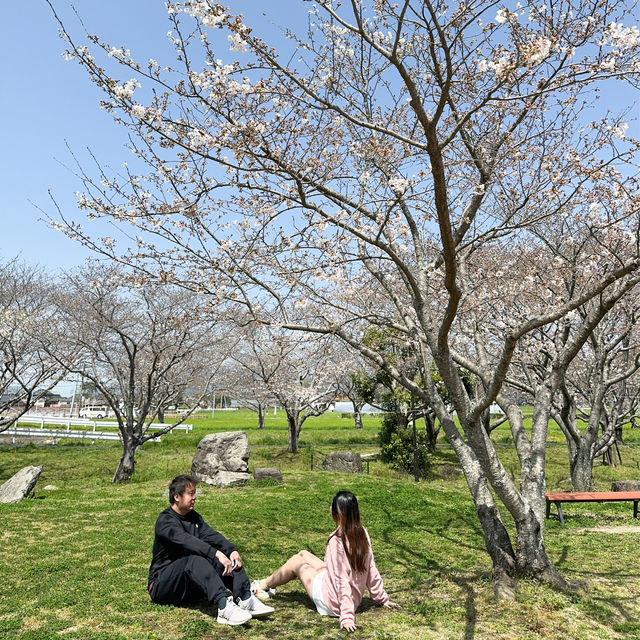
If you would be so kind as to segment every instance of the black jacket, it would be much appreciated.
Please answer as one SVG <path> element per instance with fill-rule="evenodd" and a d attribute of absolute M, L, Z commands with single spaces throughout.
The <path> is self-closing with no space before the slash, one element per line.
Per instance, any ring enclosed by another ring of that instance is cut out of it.
<path fill-rule="evenodd" d="M 235 546 L 221 534 L 210 527 L 196 511 L 192 510 L 187 515 L 182 516 L 168 506 L 158 517 L 156 521 L 152 560 L 149 571 L 149 578 L 150 582 L 158 571 L 179 558 L 188 555 L 201 555 L 213 561 L 216 552 L 220 550 L 227 556 L 236 550 Z"/>

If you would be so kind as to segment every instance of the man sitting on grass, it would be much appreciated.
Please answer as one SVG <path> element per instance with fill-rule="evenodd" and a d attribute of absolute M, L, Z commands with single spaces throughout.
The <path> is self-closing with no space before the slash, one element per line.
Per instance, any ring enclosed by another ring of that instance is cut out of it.
<path fill-rule="evenodd" d="M 170 507 L 161 512 L 156 521 L 152 560 L 149 572 L 148 590 L 152 601 L 159 604 L 181 605 L 204 597 L 218 608 L 217 623 L 235 626 L 246 623 L 253 617 L 268 615 L 275 610 L 251 594 L 250 583 L 242 564 L 242 560 L 235 546 L 221 534 L 213 530 L 194 509 L 196 494 L 195 482 L 189 475 L 180 475 L 171 482 L 169 489 Z M 233 598 L 227 597 L 227 588 L 232 592 Z"/>

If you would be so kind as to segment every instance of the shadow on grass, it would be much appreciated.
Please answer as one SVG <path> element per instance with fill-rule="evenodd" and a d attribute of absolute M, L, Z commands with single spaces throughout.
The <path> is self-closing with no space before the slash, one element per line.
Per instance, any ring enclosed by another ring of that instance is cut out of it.
<path fill-rule="evenodd" d="M 555 564 L 558 568 L 562 568 L 562 572 L 570 575 L 575 579 L 584 581 L 590 588 L 584 596 L 577 596 L 573 598 L 585 613 L 598 620 L 613 618 L 612 611 L 616 611 L 626 622 L 635 623 L 639 622 L 633 612 L 637 612 L 640 599 L 640 594 L 624 596 L 615 592 L 607 596 L 601 593 L 594 594 L 594 584 L 603 579 L 623 585 L 629 580 L 633 580 L 637 575 L 637 569 L 631 565 L 607 570 L 598 570 L 596 566 L 588 570 L 580 569 L 573 569 L 568 563 L 570 552 L 569 545 L 564 545 Z"/>
<path fill-rule="evenodd" d="M 287 592 L 282 594 L 277 594 L 277 602 L 291 606 L 301 606 L 311 611 L 316 611 L 316 609 L 308 594 L 300 592 L 295 591 L 291 592 Z"/>
<path fill-rule="evenodd" d="M 460 465 L 460 463 L 456 454 L 452 448 L 441 447 L 437 449 L 435 454 L 433 454 L 433 458 L 435 463 L 442 462 L 448 462 L 453 464 Z"/>
<path fill-rule="evenodd" d="M 436 588 L 440 580 L 449 581 L 456 585 L 464 595 L 464 620 L 465 626 L 463 636 L 464 640 L 472 640 L 475 635 L 477 616 L 477 594 L 474 585 L 487 574 L 483 572 L 473 572 L 465 576 L 457 575 L 450 567 L 437 561 L 393 536 L 399 530 L 406 531 L 411 530 L 429 534 L 438 540 L 445 540 L 457 547 L 464 547 L 480 554 L 485 549 L 482 544 L 476 545 L 461 541 L 460 537 L 447 532 L 456 524 L 474 532 L 466 538 L 481 538 L 479 523 L 468 518 L 459 516 L 432 527 L 418 525 L 414 522 L 395 516 L 387 509 L 383 508 L 388 524 L 383 531 L 384 540 L 395 547 L 397 554 L 396 559 L 400 561 L 406 569 L 417 570 L 424 574 L 432 573 L 432 578 L 424 581 L 422 588 L 415 589 L 417 593 L 425 594 L 430 587 Z M 433 608 L 427 598 L 415 604 L 418 612 L 429 621 L 431 628 L 436 629 L 435 621 L 443 614 L 438 608 Z"/>
<path fill-rule="evenodd" d="M 272 606 L 277 605 L 286 606 L 287 609 L 291 608 L 302 607 L 314 612 L 316 611 L 315 606 L 307 594 L 297 591 L 290 591 L 282 593 L 278 593 L 277 598 L 272 601 L 266 602 Z M 170 605 L 180 609 L 193 609 L 209 615 L 217 615 L 217 607 L 211 604 L 204 598 L 182 605 Z M 358 609 L 359 612 L 363 610 L 362 605 Z M 376 605 L 371 601 L 371 607 Z M 363 602 L 370 599 L 365 598 Z M 162 607 L 166 605 L 156 605 Z"/>

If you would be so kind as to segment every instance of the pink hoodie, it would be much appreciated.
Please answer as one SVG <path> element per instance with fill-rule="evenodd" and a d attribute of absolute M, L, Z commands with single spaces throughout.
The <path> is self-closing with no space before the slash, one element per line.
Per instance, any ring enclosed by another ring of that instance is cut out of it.
<path fill-rule="evenodd" d="M 324 559 L 327 566 L 322 582 L 322 597 L 329 609 L 339 617 L 341 628 L 355 623 L 355 611 L 361 602 L 366 586 L 374 602 L 383 605 L 390 600 L 385 591 L 381 577 L 376 567 L 368 533 L 365 529 L 369 545 L 366 570 L 360 574 L 352 571 L 343 543 L 342 538 L 337 535 L 338 528 L 331 535 L 326 546 Z"/>

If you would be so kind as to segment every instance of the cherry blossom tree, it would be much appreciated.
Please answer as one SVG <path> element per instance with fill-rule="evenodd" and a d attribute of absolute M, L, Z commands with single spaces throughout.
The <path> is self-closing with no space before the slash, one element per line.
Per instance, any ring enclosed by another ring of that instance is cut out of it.
<path fill-rule="evenodd" d="M 636 286 L 639 277 L 638 142 L 628 129 L 628 111 L 598 106 L 593 98 L 617 81 L 631 89 L 638 83 L 640 38 L 632 1 L 566 0 L 561 3 L 464 3 L 319 0 L 311 7 L 308 33 L 290 33 L 277 50 L 239 17 L 212 1 L 167 4 L 176 59 L 171 65 L 136 61 L 130 52 L 91 35 L 87 45 L 77 43 L 65 29 L 69 58 L 75 58 L 106 95 L 102 105 L 130 132 L 137 164 L 116 175 L 91 175 L 78 166 L 85 186 L 77 201 L 90 217 L 132 224 L 138 229 L 133 249 L 126 236 L 101 238 L 62 212 L 57 224 L 72 237 L 148 276 L 198 290 L 216 300 L 234 298 L 259 322 L 277 322 L 285 329 L 337 336 L 433 409 L 462 466 L 501 591 L 516 571 L 567 586 L 546 553 L 544 536 L 545 446 L 549 415 L 567 370 L 608 312 Z M 561 326 L 567 318 L 572 332 L 549 353 L 539 354 L 542 369 L 533 393 L 534 413 L 531 434 L 525 432 L 521 412 L 508 393 L 514 357 L 527 347 L 530 336 L 548 326 Z M 426 371 L 436 370 L 451 405 L 444 403 L 431 375 L 420 385 L 362 339 L 371 326 L 393 331 L 418 353 Z M 483 415 L 495 400 L 508 416 L 520 463 L 520 479 L 512 479 L 484 427 Z M 517 532 L 513 542 L 495 500 L 502 503 Z M 480 381 L 472 395 L 463 383 L 462 368 Z M 579 266 L 580 277 L 571 288 L 565 284 Z"/>
<path fill-rule="evenodd" d="M 265 414 L 269 404 L 275 404 L 275 399 L 260 377 L 256 376 L 253 367 L 255 363 L 236 360 L 237 356 L 231 353 L 229 362 L 225 363 L 216 380 L 217 389 L 231 397 L 243 407 L 253 411 L 257 416 L 257 429 L 265 429 Z"/>
<path fill-rule="evenodd" d="M 638 349 L 637 314 L 637 297 L 632 297 L 616 307 L 591 335 L 574 367 L 570 369 L 554 403 L 553 417 L 562 429 L 567 439 L 572 486 L 576 491 L 588 491 L 592 489 L 594 459 L 607 454 L 611 462 L 615 461 L 614 454 L 609 451 L 616 443 L 617 434 L 621 434 L 623 422 L 630 422 L 635 409 L 635 393 L 628 393 L 635 385 L 640 367 L 640 353 Z M 585 424 L 582 432 L 580 423 Z"/>
<path fill-rule="evenodd" d="M 279 350 L 273 348 L 271 337 L 261 327 L 251 322 L 235 325 L 234 348 L 229 351 L 229 357 L 221 372 L 221 377 L 216 383 L 243 406 L 257 413 L 259 429 L 265 429 L 265 413 L 267 405 L 277 403 L 270 386 L 282 361 L 278 358 L 281 354 Z"/>
<path fill-rule="evenodd" d="M 54 335 L 52 329 L 57 322 L 49 292 L 56 286 L 54 281 L 48 281 L 39 269 L 25 264 L 16 258 L 0 264 L 0 432 L 7 429 L 18 418 L 32 408 L 41 395 L 50 390 L 65 377 L 66 371 L 49 355 L 47 348 Z"/>
<path fill-rule="evenodd" d="M 162 407 L 186 395 L 196 395 L 192 410 L 207 393 L 212 380 L 225 356 L 219 331 L 215 325 L 215 316 L 210 313 L 203 317 L 199 299 L 185 291 L 145 286 L 132 287 L 117 268 L 94 265 L 67 275 L 57 297 L 57 306 L 64 330 L 57 342 L 75 353 L 74 362 L 67 365 L 69 370 L 91 381 L 115 414 L 122 442 L 122 456 L 113 479 L 114 484 L 130 481 L 135 471 L 135 455 L 145 442 L 159 437 L 183 422 L 192 412 L 185 413 L 179 420 L 159 429 L 152 429 L 152 424 Z"/>
<path fill-rule="evenodd" d="M 335 378 L 335 365 L 331 357 L 331 340 L 321 337 L 311 339 L 307 336 L 296 335 L 281 329 L 276 331 L 264 329 L 259 333 L 259 343 L 254 342 L 254 363 L 259 366 L 256 370 L 268 392 L 285 411 L 288 427 L 288 451 L 294 453 L 298 451 L 301 428 L 308 418 L 319 416 L 326 412 L 334 399 L 336 391 Z"/>
<path fill-rule="evenodd" d="M 626 292 L 624 287 L 611 297 L 599 297 L 563 317 L 560 321 L 550 323 L 530 333 L 515 349 L 510 372 L 506 380 L 508 388 L 529 398 L 535 398 L 537 387 L 553 375 L 557 381 L 557 393 L 552 400 L 551 413 L 567 438 L 569 457 L 569 467 L 574 490 L 591 490 L 593 460 L 607 451 L 615 441 L 615 424 L 620 424 L 618 418 L 608 419 L 611 411 L 615 417 L 623 407 L 618 403 L 610 404 L 627 384 L 627 380 L 636 373 L 638 366 L 634 356 L 631 334 L 635 324 L 636 289 L 631 290 L 632 295 L 621 296 Z M 584 287 L 591 276 L 585 270 L 585 247 L 589 240 L 574 233 L 564 242 L 555 242 L 545 259 L 536 255 L 539 285 L 560 290 L 564 288 L 570 296 L 576 288 Z M 514 272 L 526 279 L 527 273 L 516 264 L 523 257 L 519 254 L 505 264 Z M 563 264 L 563 273 L 553 282 L 545 277 L 554 271 L 554 264 Z M 492 304 L 491 313 L 500 318 L 506 311 L 499 300 Z M 601 249 L 594 243 L 591 249 L 594 257 Z M 566 348 L 571 357 L 558 357 Z M 500 266 L 496 264 L 496 273 L 501 274 Z M 619 418 L 624 420 L 624 411 Z M 581 250 L 576 254 L 577 245 Z"/>
<path fill-rule="evenodd" d="M 335 341 L 319 337 L 310 339 L 264 323 L 247 322 L 246 317 L 236 311 L 234 333 L 235 343 L 228 356 L 217 384 L 222 386 L 228 393 L 245 406 L 258 414 L 258 428 L 264 428 L 264 415 L 267 404 L 280 405 L 286 414 L 289 434 L 288 448 L 289 452 L 297 452 L 301 427 L 308 418 L 325 413 L 336 396 L 338 367 L 343 368 L 345 363 L 337 363 L 333 351 Z"/>
<path fill-rule="evenodd" d="M 366 374 L 364 368 L 360 368 L 355 370 L 340 373 L 336 382 L 337 394 L 345 397 L 352 403 L 354 424 L 356 429 L 363 429 L 362 416 L 362 410 L 367 401 L 368 394 L 373 393 L 372 376 Z"/>
<path fill-rule="evenodd" d="M 344 344 L 336 343 L 332 349 L 333 370 L 336 376 L 335 381 L 336 394 L 347 398 L 353 405 L 354 428 L 359 429 L 363 428 L 362 417 L 362 410 L 365 404 L 374 402 L 375 393 L 378 386 L 375 376 L 375 372 L 371 366 L 370 362 L 365 359 L 356 351 L 347 349 Z"/>

